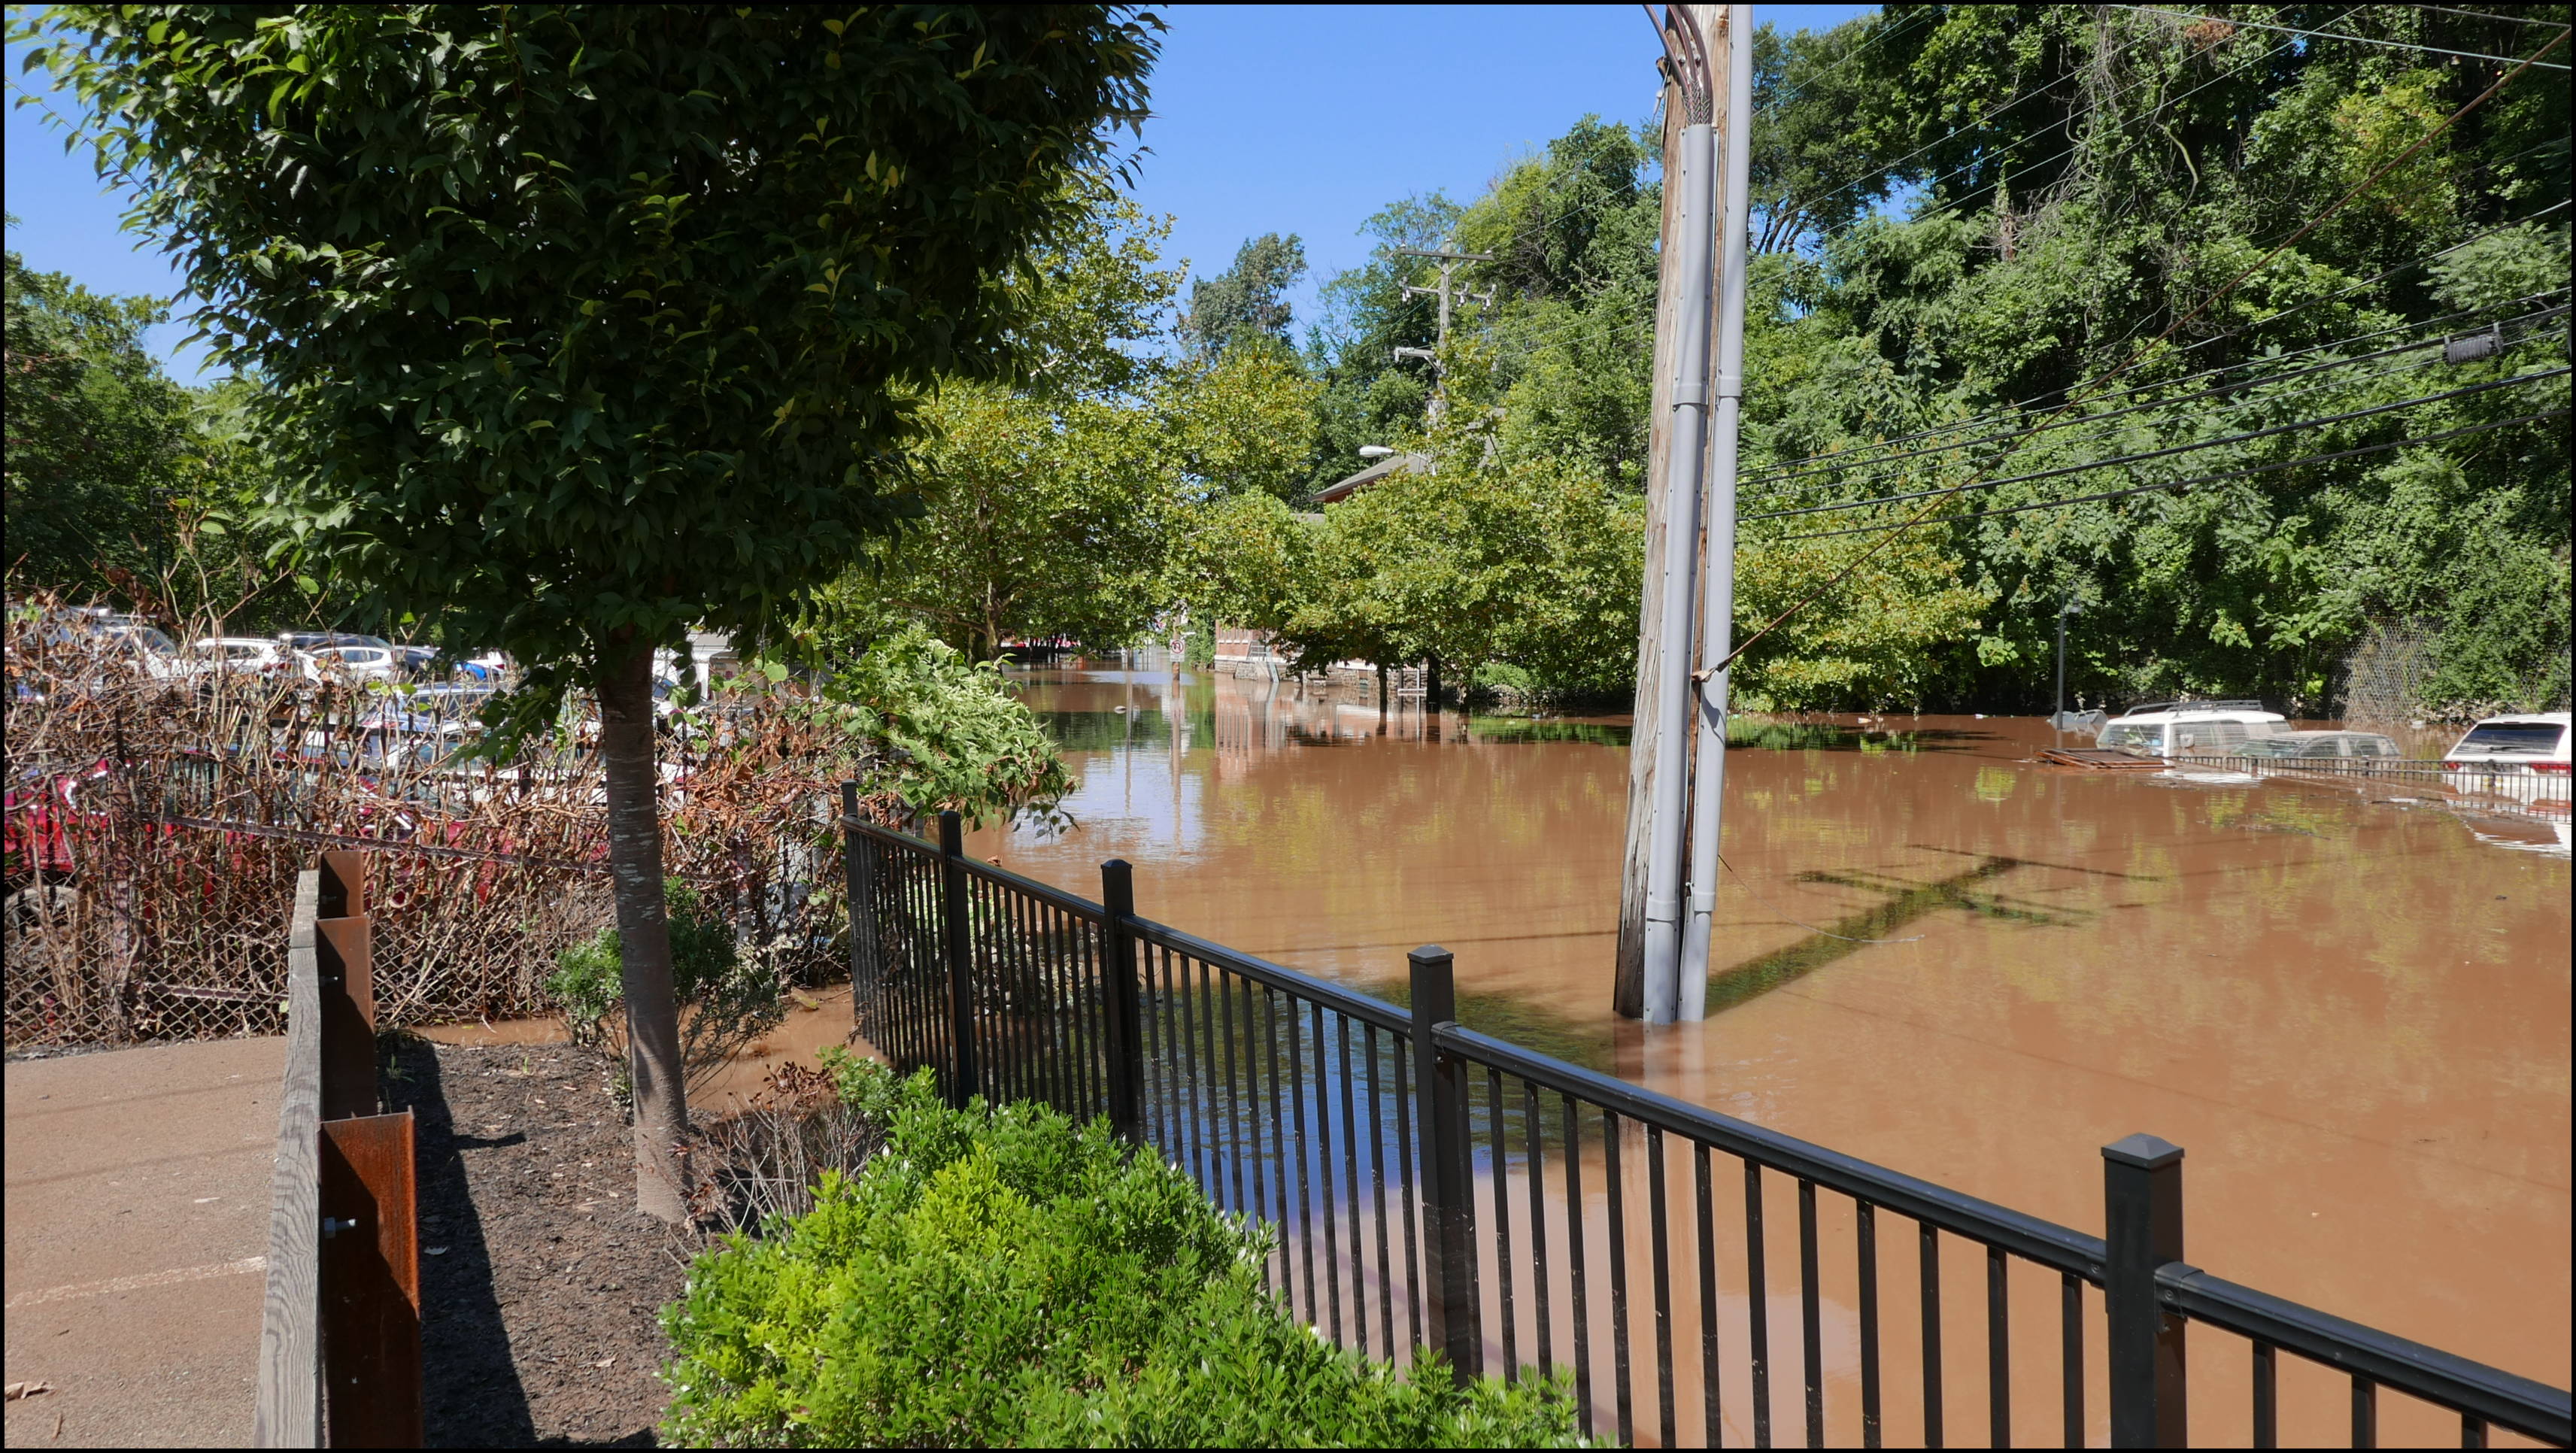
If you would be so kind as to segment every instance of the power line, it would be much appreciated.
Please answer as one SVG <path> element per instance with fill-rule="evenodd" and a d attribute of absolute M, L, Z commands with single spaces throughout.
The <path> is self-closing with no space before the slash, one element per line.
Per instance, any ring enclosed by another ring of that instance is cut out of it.
<path fill-rule="evenodd" d="M 2517 220 L 2505 223 L 2352 284 L 2343 289 L 2258 320 L 2235 332 L 2215 334 L 2173 350 L 2175 357 L 2214 344 L 2239 339 L 2314 308 L 2333 303 L 2415 267 L 2424 266 L 2478 242 L 2535 221 L 2570 205 L 2565 200 Z M 2321 343 L 2268 359 L 2251 359 L 2215 366 L 2200 372 L 2094 395 L 2108 398 L 2192 381 L 2259 362 L 2277 361 L 2407 330 L 2471 318 L 2486 309 L 2471 309 Z M 2043 399 L 2028 399 L 1996 406 L 1986 412 L 1911 433 L 1876 440 L 1862 448 L 1878 448 L 1935 436 L 1949 429 L 1969 427 L 2010 416 L 2025 417 L 2045 406 Z M 1830 451 L 1777 462 L 1754 480 L 1778 477 L 1773 471 L 1837 457 Z M 2511 307 L 2557 295 L 2564 287 L 2489 306 Z M 2097 380 L 2086 380 L 2051 393 L 2071 392 Z"/>
<path fill-rule="evenodd" d="M 2447 339 L 2437 336 L 2335 361 L 2220 385 L 2189 394 L 2147 401 L 2104 413 L 2085 415 L 2087 425 L 2230 393 L 2264 388 L 2270 385 L 2445 345 Z M 1851 464 L 1752 478 L 1747 483 L 1830 476 L 1839 481 L 1859 470 L 1874 475 L 1898 461 L 1951 453 L 1998 440 L 2009 441 L 2018 436 L 2010 433 L 1998 433 L 1896 454 L 1856 457 Z M 2313 387 L 2279 393 L 2251 394 L 2222 407 L 2222 413 L 2276 403 L 2333 385 L 2320 384 Z M 2504 324 L 2543 321 L 2568 312 L 2564 306 L 2499 321 L 2491 326 L 2500 329 Z M 2383 379 L 2437 364 L 2438 359 L 2373 374 L 2373 379 Z M 2513 341 L 2516 345 L 2541 335 L 2527 333 Z M 2137 393 L 2143 388 L 2119 392 Z"/>
<path fill-rule="evenodd" d="M 2287 27 L 2240 19 L 2162 10 L 2140 4 L 2134 8 L 2146 13 L 2166 16 L 2170 18 L 2256 29 L 2288 34 L 2301 39 L 2315 37 L 2513 65 L 2516 58 L 2442 48 L 2423 44 L 2376 39 L 2320 29 Z M 2549 63 L 2534 63 L 2545 69 L 2568 70 L 2568 66 Z"/>
<path fill-rule="evenodd" d="M 2561 22 L 2490 12 L 2474 11 L 2436 5 L 2421 5 L 2420 9 L 2478 19 L 2507 22 L 2522 25 L 2546 27 L 2561 27 Z"/>
<path fill-rule="evenodd" d="M 2564 406 L 2505 419 L 2484 422 L 2434 434 L 2400 439 L 2162 483 L 1940 517 L 1938 523 L 1954 523 L 2038 511 L 2131 496 L 2170 491 L 2186 491 L 2200 485 L 2339 460 L 2416 445 L 2423 445 L 2567 415 L 2570 409 Z M 1903 531 L 1921 523 L 1919 519 L 1786 536 L 1760 544 L 1780 544 L 1853 535 Z"/>
<path fill-rule="evenodd" d="M 2256 430 L 2001 478 L 1972 480 L 1961 484 L 1894 495 L 1800 507 L 1743 516 L 1746 521 L 1845 511 L 2000 487 L 2133 464 L 2218 447 L 2247 443 L 2304 429 L 2317 428 L 2533 382 L 2566 376 L 2572 369 L 2563 366 L 2553 370 L 2488 381 L 2438 393 L 2373 406 L 2336 415 L 2295 421 Z"/>
<path fill-rule="evenodd" d="M 2154 347 L 2191 322 L 2265 268 L 2294 245 L 2498 93 L 2542 58 L 2567 42 L 2570 32 L 2564 29 L 2533 56 L 2502 77 L 2335 200 L 2327 208 L 2202 303 L 2136 351 L 2105 378 L 2105 382 L 2142 361 Z M 1750 648 L 1841 581 L 1876 552 L 1875 544 L 1737 644 L 1724 659 L 1703 670 L 1698 680 L 1721 674 Z M 2071 397 L 2058 412 L 2033 427 L 2032 434 L 2043 431 L 2082 400 Z M 1907 523 L 1916 525 L 1931 517 L 1939 502 L 1936 498 Z"/>

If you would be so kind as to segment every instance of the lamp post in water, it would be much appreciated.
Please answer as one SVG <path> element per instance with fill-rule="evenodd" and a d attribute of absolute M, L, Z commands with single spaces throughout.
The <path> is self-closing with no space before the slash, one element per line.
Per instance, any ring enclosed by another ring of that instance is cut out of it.
<path fill-rule="evenodd" d="M 2055 709 L 2051 718 L 2053 729 L 2063 731 L 2067 723 L 2067 714 L 2065 709 L 2066 649 L 2067 617 L 2080 613 L 2081 607 L 2077 602 L 2069 601 L 2062 605 L 2057 617 Z"/>

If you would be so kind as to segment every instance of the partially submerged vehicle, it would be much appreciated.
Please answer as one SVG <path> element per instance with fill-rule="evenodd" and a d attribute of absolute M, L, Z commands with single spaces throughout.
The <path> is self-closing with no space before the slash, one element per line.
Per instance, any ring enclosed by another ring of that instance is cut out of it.
<path fill-rule="evenodd" d="M 2189 700 L 2140 704 L 2103 726 L 2095 746 L 2158 757 L 2238 755 L 2251 742 L 2288 734 L 2287 719 L 2252 700 Z"/>
<path fill-rule="evenodd" d="M 2321 760 L 2402 760 L 2403 752 L 2395 740 L 2383 734 L 2352 730 L 2311 730 L 2286 732 L 2248 740 L 2235 754 L 2251 758 L 2308 761 Z"/>
<path fill-rule="evenodd" d="M 2570 712 L 2497 715 L 2477 722 L 2446 754 L 2443 762 L 2446 784 L 2458 790 L 2533 798 L 2566 799 L 2570 790 Z"/>

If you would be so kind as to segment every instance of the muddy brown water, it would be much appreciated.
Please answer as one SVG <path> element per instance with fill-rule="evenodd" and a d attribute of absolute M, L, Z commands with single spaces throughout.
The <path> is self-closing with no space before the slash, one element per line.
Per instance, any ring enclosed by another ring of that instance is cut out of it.
<path fill-rule="evenodd" d="M 1386 987 L 1420 943 L 1453 949 L 1467 1021 L 1692 1101 L 2098 1235 L 2102 1144 L 2143 1129 L 2186 1146 L 2188 1258 L 2219 1275 L 2564 1387 L 2570 1361 L 2570 874 L 2565 823 L 2388 802 L 2390 790 L 2046 769 L 2028 759 L 2057 740 L 2039 720 L 1925 717 L 1748 724 L 1730 756 L 1717 962 L 1705 1024 L 1647 1031 L 1608 1011 L 1627 763 L 1623 719 L 1531 721 L 1380 711 L 1267 684 L 1148 671 L 1064 669 L 1023 672 L 1022 693 L 1058 733 L 1081 780 L 1060 822 L 977 831 L 971 852 L 1093 898 L 1103 858 L 1133 861 L 1140 913 L 1227 945 L 1363 988 Z M 1986 1432 L 1985 1277 L 1977 1247 L 1944 1249 L 1945 1421 L 1953 1442 Z M 1853 1233 L 1850 1203 L 1824 1198 L 1827 1436 L 1857 1441 Z M 1768 1224 L 1775 1436 L 1801 1428 L 1795 1189 L 1771 1177 Z M 1912 1226 L 1881 1217 L 1879 1286 L 1889 1346 L 1888 1437 L 1920 1436 L 1920 1377 L 1898 1367 L 1897 1329 L 1918 1326 Z M 2244 1440 L 2244 1344 L 2211 1332 L 2195 1338 L 2195 1439 Z M 2010 1281 L 2014 1385 L 2054 1388 L 2058 1286 L 2025 1267 Z M 2284 1435 L 2342 1436 L 2344 1382 L 2284 1359 Z M 2383 1439 L 2457 1438 L 2457 1421 L 2383 1398 Z M 1749 1300 L 1739 1277 L 1719 1276 L 1721 1344 L 1741 1349 Z M 2055 1439 L 2056 1397 L 2045 1390 L 2015 1421 L 2020 1438 Z M 1749 1436 L 1742 1372 L 1723 1388 L 1729 1438 Z"/>

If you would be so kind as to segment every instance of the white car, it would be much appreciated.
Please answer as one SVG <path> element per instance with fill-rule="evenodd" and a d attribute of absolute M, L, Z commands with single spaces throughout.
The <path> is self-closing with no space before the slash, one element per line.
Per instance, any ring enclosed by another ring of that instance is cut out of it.
<path fill-rule="evenodd" d="M 2501 715 L 2480 720 L 2444 756 L 2445 783 L 2459 790 L 2511 796 L 2524 799 L 2566 799 L 2570 792 L 2570 712 Z"/>
<path fill-rule="evenodd" d="M 2287 719 L 2252 700 L 2154 702 L 2133 707 L 2104 726 L 2095 744 L 2102 748 L 2119 748 L 2155 757 L 2235 755 L 2251 741 L 2287 734 Z"/>
<path fill-rule="evenodd" d="M 365 681 L 392 681 L 397 673 L 398 661 L 391 647 L 357 645 L 326 645 L 294 653 L 303 673 L 311 680 L 337 679 Z"/>
<path fill-rule="evenodd" d="M 222 669 L 243 672 L 263 672 L 288 669 L 292 664 L 285 649 L 273 638 L 215 637 L 196 640 L 189 649 L 189 655 Z"/>
<path fill-rule="evenodd" d="M 209 663 L 183 656 L 176 645 L 165 633 L 149 625 L 137 623 L 117 623 L 104 626 L 98 634 L 112 651 L 141 667 L 146 674 L 156 679 L 171 680 L 190 677 L 211 668 Z"/>

